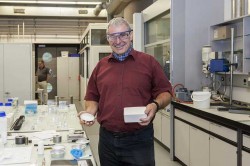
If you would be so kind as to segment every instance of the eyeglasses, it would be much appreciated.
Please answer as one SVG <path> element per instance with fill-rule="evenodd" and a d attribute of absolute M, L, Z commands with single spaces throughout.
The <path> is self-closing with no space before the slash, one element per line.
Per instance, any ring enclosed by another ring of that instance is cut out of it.
<path fill-rule="evenodd" d="M 130 37 L 129 36 L 132 31 L 133 30 L 127 30 L 129 31 L 120 32 L 109 34 L 107 35 L 107 39 L 108 41 L 112 41 L 112 42 L 118 39 L 117 38 L 121 39 L 119 40 L 126 40 Z"/>

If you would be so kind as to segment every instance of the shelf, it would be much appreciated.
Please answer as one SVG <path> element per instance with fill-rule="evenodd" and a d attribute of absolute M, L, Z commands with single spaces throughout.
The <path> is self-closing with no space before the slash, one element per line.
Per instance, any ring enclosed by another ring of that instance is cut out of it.
<path fill-rule="evenodd" d="M 244 17 L 245 17 L 247 16 L 243 16 L 238 18 L 237 18 L 226 21 L 225 22 L 213 25 L 211 26 L 213 27 L 220 26 L 224 26 L 234 24 L 241 22 L 243 22 Z"/>
<path fill-rule="evenodd" d="M 224 39 L 212 40 L 212 42 L 220 42 L 223 41 L 221 42 L 226 41 L 231 41 L 231 38 L 228 38 Z M 239 36 L 235 36 L 234 39 L 238 39 L 242 38 L 243 40 L 243 35 Z M 249 35 L 250 37 L 250 34 Z"/>

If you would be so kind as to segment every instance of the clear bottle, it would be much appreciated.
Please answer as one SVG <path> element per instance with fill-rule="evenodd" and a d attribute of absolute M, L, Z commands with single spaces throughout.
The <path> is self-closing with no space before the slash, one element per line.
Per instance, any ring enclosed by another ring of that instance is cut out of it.
<path fill-rule="evenodd" d="M 9 113 L 13 111 L 12 107 L 12 103 L 8 102 L 6 103 L 5 104 L 5 110 L 3 110 L 7 112 L 5 113 Z"/>
<path fill-rule="evenodd" d="M 6 113 L 4 111 L 0 111 L 0 127 L 1 125 L 0 130 L 1 139 L 3 143 L 3 144 L 7 143 L 7 120 Z"/>

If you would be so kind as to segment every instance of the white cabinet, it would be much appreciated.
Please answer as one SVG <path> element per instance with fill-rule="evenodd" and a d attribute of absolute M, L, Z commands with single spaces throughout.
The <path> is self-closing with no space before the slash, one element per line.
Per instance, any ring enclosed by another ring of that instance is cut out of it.
<path fill-rule="evenodd" d="M 79 99 L 79 58 L 77 57 L 57 57 L 57 95 L 66 99 L 69 99 L 71 95 L 75 99 Z"/>
<path fill-rule="evenodd" d="M 210 124 L 210 131 L 216 134 L 223 136 L 223 137 L 231 140 L 235 142 L 237 142 L 237 133 L 236 131 L 220 125 L 219 124 L 211 123 Z"/>
<path fill-rule="evenodd" d="M 190 166 L 209 166 L 209 134 L 206 133 L 194 127 L 190 126 L 190 162 Z"/>
<path fill-rule="evenodd" d="M 236 166 L 237 164 L 237 149 L 236 147 L 225 142 L 217 138 L 210 136 L 210 166 Z"/>
<path fill-rule="evenodd" d="M 249 166 L 250 164 L 250 153 L 245 151 L 242 151 L 242 166 Z M 249 148 L 250 148 L 250 135 L 243 134 L 243 146 Z"/>
<path fill-rule="evenodd" d="M 164 145 L 169 148 L 170 148 L 170 117 L 167 112 L 166 114 L 165 111 L 167 110 L 161 110 L 158 112 L 157 113 L 153 122 L 154 124 L 154 137 Z"/>
<path fill-rule="evenodd" d="M 170 117 L 164 114 L 162 114 L 162 118 L 161 129 L 162 129 L 161 132 L 162 134 L 161 133 L 162 137 L 162 143 L 168 147 L 170 148 Z"/>
<path fill-rule="evenodd" d="M 32 53 L 32 44 L 19 44 L 7 43 L 5 44 L 0 44 L 0 81 L 0 100 L 4 102 L 4 98 L 13 97 L 18 97 L 19 99 L 19 103 L 21 103 L 22 104 L 24 100 L 29 100 L 33 99 L 33 91 L 34 91 L 33 87 L 34 83 L 33 81 L 34 75 L 34 57 Z"/>
<path fill-rule="evenodd" d="M 174 122 L 175 122 L 174 126 L 175 130 L 175 137 L 174 135 L 175 143 L 175 156 L 184 163 L 184 164 L 189 165 L 189 132 L 189 125 L 179 120 L 175 119 Z"/>
<path fill-rule="evenodd" d="M 242 152 L 242 166 L 249 166 L 250 164 L 250 153 L 243 151 Z"/>
<path fill-rule="evenodd" d="M 160 112 L 158 112 L 157 114 L 156 112 L 155 118 L 153 122 L 154 126 L 154 136 L 157 140 L 161 141 L 161 136 L 162 138 L 161 131 L 161 125 L 162 121 L 161 116 L 162 116 Z"/>
<path fill-rule="evenodd" d="M 234 146 L 226 142 L 214 137 L 203 131 L 191 125 L 179 120 L 175 118 L 174 121 L 174 126 L 175 124 L 174 131 L 175 135 L 174 136 L 175 144 L 174 142 L 175 150 L 175 156 L 187 165 L 194 166 L 228 166 L 232 165 L 233 166 L 237 165 L 237 152 L 236 154 L 237 147 Z M 193 125 L 198 126 L 205 130 L 222 136 L 235 142 L 236 142 L 236 138 L 237 134 L 236 131 L 220 125 L 213 123 L 180 110 L 175 109 L 175 116 L 193 124 Z M 246 138 L 244 142 L 247 142 Z"/>
<path fill-rule="evenodd" d="M 187 165 L 194 166 L 201 166 L 199 165 L 205 166 L 209 166 L 209 134 L 206 133 L 179 120 L 175 119 L 175 156 Z M 189 118 L 196 118 L 191 115 L 190 114 Z M 198 117 L 197 120 L 201 120 Z M 207 123 L 209 122 L 205 121 L 203 122 Z"/>

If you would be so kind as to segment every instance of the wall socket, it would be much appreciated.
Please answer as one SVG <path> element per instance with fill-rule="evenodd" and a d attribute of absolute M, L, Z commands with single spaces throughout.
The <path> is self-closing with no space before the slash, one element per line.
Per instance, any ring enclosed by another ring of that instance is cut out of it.
<path fill-rule="evenodd" d="M 236 87 L 250 88 L 250 85 L 248 85 L 248 77 L 250 76 L 246 75 L 238 75 L 234 74 L 233 77 L 233 86 Z M 221 82 L 223 87 L 225 84 L 226 86 L 230 86 L 230 76 L 228 73 L 225 77 L 225 75 L 218 75 L 218 78 Z"/>

